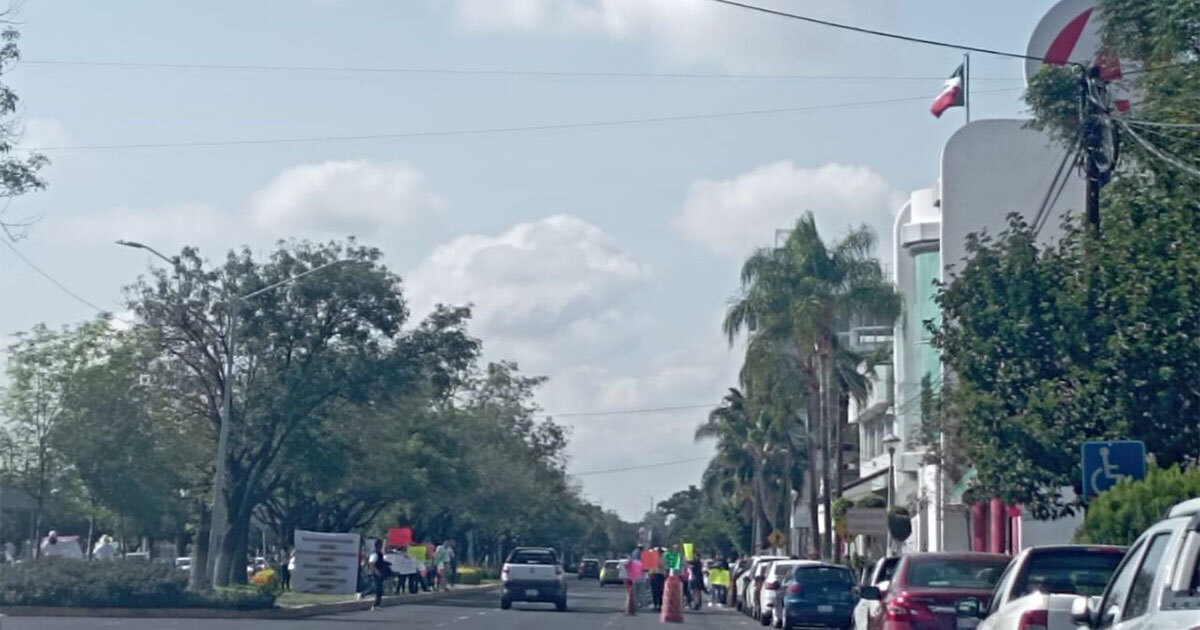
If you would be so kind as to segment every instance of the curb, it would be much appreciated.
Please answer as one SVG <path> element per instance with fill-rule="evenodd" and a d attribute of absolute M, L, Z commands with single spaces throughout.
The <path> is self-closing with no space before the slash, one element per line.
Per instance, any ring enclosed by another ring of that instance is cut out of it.
<path fill-rule="evenodd" d="M 25 606 L 5 606 L 0 612 L 0 616 L 23 617 L 176 618 L 221 619 L 300 619 L 370 609 L 373 602 L 372 598 L 333 603 L 255 610 L 237 610 L 202 608 L 92 608 Z M 385 596 L 382 602 L 383 607 L 417 604 L 449 598 L 458 595 L 485 592 L 499 588 L 495 583 L 475 586 L 461 586 L 450 591 Z"/>

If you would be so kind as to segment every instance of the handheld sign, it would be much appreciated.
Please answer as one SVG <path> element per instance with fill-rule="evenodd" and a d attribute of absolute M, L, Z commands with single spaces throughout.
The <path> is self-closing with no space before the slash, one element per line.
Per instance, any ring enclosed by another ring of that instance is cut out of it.
<path fill-rule="evenodd" d="M 653 571 L 658 569 L 660 565 L 659 551 L 652 549 L 642 551 L 641 558 L 644 570 Z"/>
<path fill-rule="evenodd" d="M 682 546 L 683 546 L 684 558 L 685 560 L 690 561 L 693 559 L 694 547 L 693 543 L 683 543 Z"/>
<path fill-rule="evenodd" d="M 671 549 L 665 552 L 663 558 L 663 562 L 667 569 L 678 570 L 682 568 L 682 560 L 680 554 Z"/>
<path fill-rule="evenodd" d="M 387 544 L 393 547 L 408 546 L 412 541 L 412 529 L 408 527 L 393 527 L 388 530 Z"/>

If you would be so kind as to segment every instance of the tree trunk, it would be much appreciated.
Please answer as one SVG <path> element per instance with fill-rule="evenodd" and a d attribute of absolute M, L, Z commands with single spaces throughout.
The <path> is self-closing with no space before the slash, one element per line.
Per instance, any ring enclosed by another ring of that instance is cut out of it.
<path fill-rule="evenodd" d="M 849 401 L 848 395 L 842 392 L 838 392 L 837 416 L 835 426 L 835 465 L 833 494 L 835 498 L 841 498 L 844 472 L 844 453 L 845 431 L 848 423 Z M 841 562 L 841 544 L 835 533 L 834 542 L 834 562 Z"/>
<path fill-rule="evenodd" d="M 205 590 L 212 581 L 207 571 L 207 566 L 209 555 L 208 547 L 211 519 L 210 511 L 202 504 L 200 504 L 196 530 L 192 544 L 190 579 L 191 588 L 195 590 Z"/>
<path fill-rule="evenodd" d="M 829 560 L 832 556 L 831 551 L 832 525 L 831 512 L 831 499 L 833 474 L 831 460 L 832 426 L 830 409 L 831 385 L 831 373 L 829 355 L 823 347 L 820 357 L 820 391 L 821 435 L 823 446 L 821 455 L 823 487 L 821 498 L 823 508 L 822 521 L 824 532 L 820 551 L 822 558 Z"/>
<path fill-rule="evenodd" d="M 808 478 L 808 498 L 810 517 L 810 528 L 813 553 L 820 553 L 820 544 L 818 498 L 819 493 L 817 479 L 819 462 L 817 441 L 819 416 L 819 401 L 816 396 L 811 396 L 808 405 L 808 440 L 809 462 L 806 474 Z"/>

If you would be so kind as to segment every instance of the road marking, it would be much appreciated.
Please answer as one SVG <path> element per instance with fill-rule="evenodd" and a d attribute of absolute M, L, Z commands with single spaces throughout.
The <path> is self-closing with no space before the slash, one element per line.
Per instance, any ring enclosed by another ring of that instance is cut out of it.
<path fill-rule="evenodd" d="M 469 615 L 459 616 L 458 619 L 459 621 L 466 620 L 467 620 L 471 617 Z"/>
<path fill-rule="evenodd" d="M 482 616 L 488 614 L 487 611 L 482 611 L 477 613 L 478 616 Z"/>

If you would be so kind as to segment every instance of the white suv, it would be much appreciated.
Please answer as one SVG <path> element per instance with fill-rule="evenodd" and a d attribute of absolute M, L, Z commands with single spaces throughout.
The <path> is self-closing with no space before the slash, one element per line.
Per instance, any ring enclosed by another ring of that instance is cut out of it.
<path fill-rule="evenodd" d="M 1088 598 L 1080 597 L 1073 602 L 1072 615 L 1075 621 L 1096 630 L 1193 630 L 1200 627 L 1200 497 L 1180 503 L 1169 511 L 1166 518 L 1152 526 L 1135 541 L 1117 568 L 1101 596 Z"/>

